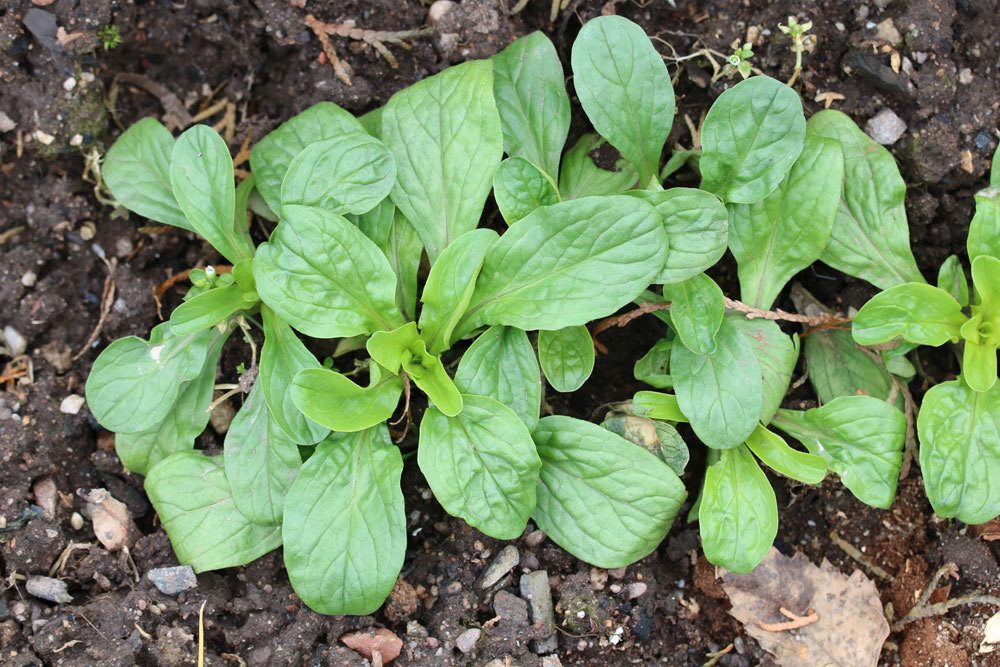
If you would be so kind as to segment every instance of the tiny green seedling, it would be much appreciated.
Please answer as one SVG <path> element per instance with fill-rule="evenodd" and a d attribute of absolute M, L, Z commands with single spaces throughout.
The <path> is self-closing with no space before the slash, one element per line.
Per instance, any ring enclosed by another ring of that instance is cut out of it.
<path fill-rule="evenodd" d="M 104 50 L 112 50 L 118 47 L 122 42 L 122 38 L 120 28 L 115 24 L 107 24 L 97 30 L 97 37 Z"/>
<path fill-rule="evenodd" d="M 787 25 L 778 24 L 779 30 L 790 37 L 792 41 L 792 49 L 795 54 L 795 63 L 792 76 L 789 80 L 787 85 L 793 86 L 802 70 L 802 54 L 807 50 L 812 50 L 814 43 L 813 37 L 807 34 L 813 25 L 812 21 L 807 21 L 800 24 L 795 16 L 789 16 Z"/>
<path fill-rule="evenodd" d="M 753 66 L 750 61 L 754 54 L 752 48 L 752 44 L 748 42 L 741 45 L 737 41 L 733 46 L 733 52 L 727 59 L 727 66 L 731 72 L 737 72 L 745 80 L 750 76 Z"/>

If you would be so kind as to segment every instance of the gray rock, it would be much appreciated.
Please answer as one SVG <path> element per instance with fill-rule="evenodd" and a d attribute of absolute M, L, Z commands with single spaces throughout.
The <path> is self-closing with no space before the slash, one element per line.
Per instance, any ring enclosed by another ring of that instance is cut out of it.
<path fill-rule="evenodd" d="M 884 108 L 873 117 L 866 124 L 866 131 L 870 137 L 880 144 L 885 145 L 891 145 L 897 142 L 903 135 L 907 128 L 906 124 L 898 115 L 888 108 Z"/>
<path fill-rule="evenodd" d="M 147 577 L 162 594 L 175 596 L 183 592 L 194 588 L 198 586 L 197 578 L 191 566 L 182 566 L 159 568 L 151 570 L 147 573 Z"/>
<path fill-rule="evenodd" d="M 553 653 L 558 647 L 558 641 L 555 635 L 555 625 L 552 600 L 547 571 L 543 570 L 537 570 L 520 577 L 520 592 L 522 597 L 528 601 L 532 622 L 544 632 L 549 635 L 544 638 L 534 641 L 532 648 L 538 654 Z"/>
<path fill-rule="evenodd" d="M 27 347 L 27 342 L 23 335 L 12 326 L 8 325 L 3 328 L 3 341 L 10 350 L 12 356 L 16 357 L 24 353 Z"/>
<path fill-rule="evenodd" d="M 456 641 L 456 646 L 462 653 L 467 654 L 472 652 L 482 633 L 480 629 L 476 628 L 470 628 L 459 635 Z"/>
<path fill-rule="evenodd" d="M 73 600 L 72 596 L 68 594 L 66 582 L 49 577 L 41 576 L 31 576 L 27 579 L 26 588 L 29 594 L 42 599 L 61 604 L 71 603 Z"/>
<path fill-rule="evenodd" d="M 864 51 L 850 51 L 844 58 L 843 64 L 853 70 L 858 76 L 875 89 L 900 101 L 907 104 L 915 104 L 915 99 L 908 76 L 903 73 L 897 73 L 883 63 L 878 57 Z"/>
<path fill-rule="evenodd" d="M 505 621 L 509 621 L 520 624 L 526 624 L 528 620 L 528 603 L 522 599 L 505 590 L 501 590 L 495 595 L 493 606 L 495 614 Z"/>
<path fill-rule="evenodd" d="M 508 545 L 499 552 L 487 569 L 483 575 L 480 584 L 480 588 L 487 589 L 493 586 L 512 570 L 520 561 L 520 556 L 517 548 L 512 545 Z"/>

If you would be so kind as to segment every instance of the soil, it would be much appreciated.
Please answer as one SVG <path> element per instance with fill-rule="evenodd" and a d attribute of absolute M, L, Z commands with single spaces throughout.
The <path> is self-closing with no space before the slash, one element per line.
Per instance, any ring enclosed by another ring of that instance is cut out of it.
<path fill-rule="evenodd" d="M 4 356 L 0 398 L 0 663 L 7 665 L 195 665 L 199 610 L 203 605 L 206 665 L 365 665 L 365 659 L 339 641 L 347 632 L 385 627 L 404 642 L 397 665 L 540 665 L 533 628 L 516 597 L 521 574 L 544 568 L 554 594 L 559 654 L 562 665 L 700 665 L 732 643 L 718 665 L 768 664 L 768 658 L 732 617 L 713 568 L 699 554 L 698 529 L 679 520 L 659 550 L 624 571 L 603 572 L 574 559 L 530 527 L 516 545 L 520 565 L 488 591 L 479 587 L 479 577 L 504 545 L 443 514 L 411 461 L 404 475 L 411 538 L 401 582 L 379 614 L 356 618 L 319 616 L 305 608 L 291 590 L 277 552 L 243 568 L 199 575 L 197 588 L 173 597 L 160 594 L 144 576 L 150 569 L 177 563 L 142 491 L 141 478 L 124 472 L 113 452 L 113 440 L 83 409 L 74 415 L 59 409 L 68 395 L 79 394 L 97 352 L 119 335 L 145 335 L 158 318 L 152 290 L 173 274 L 215 259 L 210 248 L 184 233 L 114 216 L 84 172 L 89 156 L 106 148 L 123 127 L 148 114 L 173 119 L 226 101 L 204 120 L 223 124 L 233 151 L 312 103 L 330 99 L 359 114 L 382 104 L 397 90 L 454 62 L 490 55 L 517 36 L 539 28 L 550 34 L 564 59 L 582 20 L 617 11 L 643 25 L 675 74 L 679 117 L 697 120 L 726 82 L 711 83 L 708 59 L 675 60 L 705 47 L 727 54 L 731 43 L 756 31 L 757 67 L 787 80 L 794 60 L 777 26 L 791 14 L 814 21 L 817 49 L 806 56 L 800 89 L 809 114 L 829 100 L 861 124 L 888 107 L 907 123 L 907 132 L 892 148 L 909 186 L 907 205 L 915 256 L 928 277 L 950 253 L 962 254 L 975 191 L 982 186 L 996 142 L 1000 87 L 997 0 L 747 1 L 572 1 L 553 24 L 548 21 L 549 2 L 534 0 L 512 17 L 499 0 L 463 0 L 437 23 L 433 36 L 414 39 L 407 50 L 390 44 L 397 68 L 365 44 L 333 38 L 352 85 L 338 78 L 303 20 L 308 12 L 325 21 L 354 21 L 363 29 L 402 30 L 425 26 L 429 9 L 417 0 L 128 0 L 5 0 L 0 14 L 0 325 L 17 330 L 28 347 L 20 366 Z M 816 563 L 825 557 L 846 573 L 865 567 L 830 539 L 833 530 L 889 574 L 891 583 L 868 572 L 897 617 L 905 614 L 937 568 L 955 562 L 961 577 L 949 581 L 951 597 L 977 590 L 1000 594 L 1000 541 L 986 541 L 982 532 L 933 516 L 915 468 L 889 512 L 864 507 L 833 480 L 816 489 L 773 479 L 783 509 L 777 547 L 803 551 Z M 879 662 L 890 665 L 1000 665 L 1000 657 L 977 653 L 989 607 L 969 606 L 910 625 L 887 642 Z M 638 387 L 631 365 L 661 334 L 655 319 L 647 318 L 601 336 L 606 348 L 590 381 L 574 397 L 548 396 L 554 410 L 591 419 L 606 402 L 627 399 Z M 128 553 L 107 551 L 98 543 L 77 489 L 104 488 L 126 504 L 138 527 Z M 818 265 L 799 279 L 834 309 L 859 304 L 872 293 L 871 287 Z M 51 573 L 66 583 L 73 603 L 56 604 L 26 593 L 25 577 Z M 111 23 L 120 29 L 121 45 L 105 50 L 96 32 Z M 469 627 L 483 632 L 468 655 L 456 648 L 456 638 Z M 955 370 L 946 357 L 928 355 L 927 364 L 944 379 Z M 669 143 L 690 147 L 688 127 L 678 121 Z M 114 293 L 101 319 L 109 264 L 113 260 Z M 701 468 L 693 462 L 684 480 L 694 492 Z M 734 287 L 732 266 L 723 264 L 718 275 L 726 287 Z M 210 428 L 199 446 L 218 447 L 222 438 Z M 577 107 L 573 132 L 586 129 Z"/>

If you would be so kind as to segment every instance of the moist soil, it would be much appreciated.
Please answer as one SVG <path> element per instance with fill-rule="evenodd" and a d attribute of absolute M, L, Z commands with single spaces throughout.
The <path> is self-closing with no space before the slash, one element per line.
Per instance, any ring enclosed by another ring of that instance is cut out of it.
<path fill-rule="evenodd" d="M 485 591 L 478 582 L 503 545 L 442 513 L 411 459 L 404 474 L 410 540 L 402 577 L 387 606 L 371 617 L 325 617 L 311 612 L 294 596 L 277 551 L 248 566 L 199 575 L 197 587 L 172 598 L 157 591 L 144 575 L 151 569 L 177 563 L 142 490 L 142 478 L 124 472 L 113 451 L 113 435 L 102 431 L 85 408 L 73 414 L 63 400 L 81 392 L 92 361 L 108 342 L 123 335 L 144 335 L 159 320 L 152 290 L 176 273 L 217 260 L 211 248 L 187 234 L 123 217 L 103 203 L 88 166 L 128 124 L 150 114 L 179 125 L 185 113 L 221 127 L 233 151 L 314 102 L 331 99 L 357 114 L 378 107 L 394 92 L 455 62 L 491 55 L 517 36 L 539 29 L 550 34 L 565 62 L 580 23 L 602 13 L 624 14 L 646 28 L 675 76 L 679 115 L 669 144 L 691 146 L 686 116 L 695 124 L 728 80 L 711 81 L 712 65 L 701 48 L 727 54 L 733 41 L 754 37 L 757 67 L 786 80 L 794 59 L 776 25 L 790 14 L 813 21 L 817 48 L 807 55 L 799 85 L 808 115 L 828 102 L 861 124 L 888 107 L 908 125 L 892 147 L 908 186 L 907 207 L 915 256 L 929 278 L 948 254 L 962 254 L 975 191 L 983 185 L 996 140 L 1000 82 L 996 0 L 875 0 L 866 4 L 834 0 L 573 2 L 551 23 L 548 2 L 533 0 L 512 17 L 500 0 L 463 0 L 406 49 L 390 44 L 396 67 L 363 42 L 332 38 L 351 84 L 337 76 L 304 21 L 306 15 L 375 30 L 409 30 L 427 25 L 429 8 L 416 0 L 134 0 L 6 0 L 0 8 L 0 322 L 22 337 L 27 357 L 0 356 L 0 663 L 7 665 L 188 665 L 196 663 L 199 609 L 204 606 L 205 662 L 211 665 L 364 665 L 368 662 L 339 639 L 349 632 L 382 626 L 402 640 L 401 665 L 539 665 L 532 626 L 515 596 L 522 573 L 545 569 L 555 602 L 559 658 L 563 665 L 701 665 L 732 644 L 716 665 L 767 665 L 770 659 L 731 617 L 714 569 L 700 553 L 696 527 L 679 519 L 660 548 L 636 565 L 609 573 L 579 562 L 529 527 L 516 546 L 518 567 Z M 865 569 L 897 616 L 906 613 L 938 567 L 954 561 L 961 575 L 949 583 L 952 598 L 976 590 L 1000 593 L 1000 544 L 976 529 L 935 518 L 923 494 L 918 468 L 913 468 L 890 511 L 862 506 L 834 480 L 814 489 L 773 478 L 782 512 L 776 547 L 785 552 L 802 551 L 818 564 L 824 557 L 845 573 Z M 911 625 L 885 643 L 880 665 L 999 665 L 998 657 L 977 653 L 990 607 L 970 605 Z M 599 418 L 601 405 L 628 398 L 641 387 L 632 379 L 632 363 L 663 333 L 655 319 L 645 318 L 604 334 L 594 376 L 572 398 L 549 391 L 548 409 L 585 418 Z M 126 504 L 138 527 L 127 553 L 106 551 L 97 540 L 78 491 L 102 487 Z M 817 264 L 798 279 L 834 309 L 857 306 L 872 294 L 871 287 Z M 51 573 L 66 583 L 72 603 L 50 603 L 26 592 L 25 577 Z M 941 381 L 957 370 L 947 354 L 926 353 L 923 363 Z M 830 539 L 834 531 L 889 575 L 882 579 Z M 227 417 L 222 410 L 198 446 L 218 450 Z M 118 26 L 122 44 L 105 50 L 96 32 L 108 24 Z M 483 632 L 468 654 L 456 648 L 456 637 L 471 627 Z M 735 295 L 734 267 L 724 262 L 716 276 Z M 231 377 L 243 351 L 227 352 L 220 377 Z M 695 460 L 684 478 L 694 496 L 702 468 Z M 179 302 L 180 285 L 164 295 L 165 310 Z M 577 105 L 573 134 L 587 130 Z M 675 183 L 692 184 L 695 177 L 682 171 Z"/>

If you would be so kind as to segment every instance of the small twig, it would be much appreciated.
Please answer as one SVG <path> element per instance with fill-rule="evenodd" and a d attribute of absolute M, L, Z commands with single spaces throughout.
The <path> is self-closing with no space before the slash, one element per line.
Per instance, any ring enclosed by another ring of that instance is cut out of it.
<path fill-rule="evenodd" d="M 952 608 L 968 604 L 988 604 L 1000 607 L 1000 597 L 985 595 L 978 591 L 939 603 L 929 604 L 929 600 L 943 577 L 947 575 L 958 579 L 958 569 L 955 563 L 948 563 L 938 569 L 916 603 L 907 614 L 892 626 L 893 632 L 898 632 L 911 622 L 921 619 L 944 615 Z"/>
<path fill-rule="evenodd" d="M 182 129 L 188 127 L 194 122 L 189 112 L 177 96 L 164 86 L 143 75 L 130 73 L 121 73 L 115 79 L 140 88 L 158 98 L 161 105 L 167 113 L 167 126 L 175 126 L 170 129 Z"/>
<path fill-rule="evenodd" d="M 715 667 L 721 659 L 724 656 L 734 650 L 734 644 L 730 643 L 724 648 L 718 651 L 707 653 L 706 656 L 710 659 L 701 666 L 703 667 Z"/>
<path fill-rule="evenodd" d="M 780 613 L 790 619 L 789 621 L 773 623 L 763 623 L 757 620 L 756 624 L 762 629 L 771 632 L 781 632 L 801 628 L 816 622 L 819 620 L 818 614 L 811 608 L 807 610 L 806 615 L 800 616 L 783 607 L 779 608 Z"/>
<path fill-rule="evenodd" d="M 198 646 L 197 667 L 204 667 L 205 662 L 204 659 L 204 610 L 208 600 L 204 600 L 200 608 L 198 616 Z"/>
<path fill-rule="evenodd" d="M 888 582 L 893 582 L 895 578 L 882 568 L 869 560 L 859 549 L 840 536 L 836 530 L 832 530 L 829 535 L 830 539 L 846 553 L 876 576 Z"/>
<path fill-rule="evenodd" d="M 0 232 L 0 245 L 14 238 L 25 231 L 26 227 L 23 225 L 18 225 L 2 232 Z"/>
<path fill-rule="evenodd" d="M 370 46 L 385 59 L 393 69 L 398 68 L 398 62 L 386 46 L 386 43 L 397 45 L 407 49 L 411 48 L 406 40 L 432 36 L 435 32 L 430 28 L 422 28 L 398 31 L 383 31 L 358 28 L 351 22 L 322 22 L 311 14 L 306 16 L 304 22 L 318 37 L 324 52 L 334 68 L 336 75 L 347 85 L 352 85 L 347 69 L 337 55 L 328 36 L 337 36 L 364 43 Z"/>
<path fill-rule="evenodd" d="M 411 395 L 412 391 L 410 381 L 406 373 L 402 371 L 401 376 L 403 381 L 404 409 L 402 414 L 394 421 L 389 423 L 392 426 L 396 426 L 405 419 L 405 424 L 403 430 L 395 440 L 396 444 L 401 443 L 405 438 L 412 424 L 412 416 L 410 408 Z"/>
<path fill-rule="evenodd" d="M 913 462 L 919 462 L 918 446 L 917 442 L 915 418 L 917 411 L 916 405 L 912 395 L 905 383 L 900 382 L 898 378 L 888 369 L 882 356 L 872 349 L 857 344 L 856 348 L 871 359 L 886 371 L 892 383 L 892 387 L 885 402 L 894 405 L 899 396 L 903 397 L 906 428 L 904 443 L 904 454 L 899 473 L 899 480 L 907 479 Z"/>
<path fill-rule="evenodd" d="M 117 266 L 117 258 L 108 259 L 102 256 L 100 258 L 107 267 L 108 274 L 105 280 L 102 292 L 101 310 L 99 319 L 87 340 L 76 354 L 72 357 L 72 361 L 78 360 L 88 351 L 103 329 L 113 305 L 116 292 L 116 286 L 114 278 L 114 273 Z"/>

